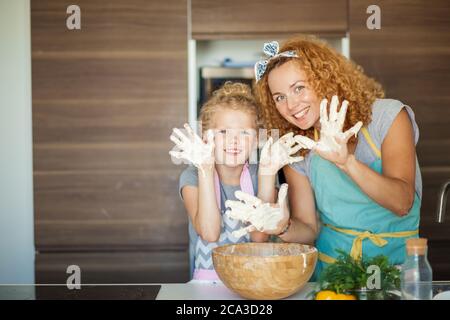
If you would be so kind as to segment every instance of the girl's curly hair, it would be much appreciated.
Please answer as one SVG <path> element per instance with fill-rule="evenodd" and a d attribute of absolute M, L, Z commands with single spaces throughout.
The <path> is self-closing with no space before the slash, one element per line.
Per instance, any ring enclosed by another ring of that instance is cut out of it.
<path fill-rule="evenodd" d="M 224 85 L 215 91 L 202 107 L 200 113 L 200 118 L 202 130 L 202 133 L 209 129 L 213 128 L 214 124 L 214 116 L 219 109 L 224 108 L 243 111 L 255 117 L 255 129 L 257 129 L 260 125 L 258 114 L 258 107 L 255 98 L 249 85 L 243 83 L 227 81 Z"/>
<path fill-rule="evenodd" d="M 270 61 L 263 76 L 255 85 L 255 95 L 260 108 L 260 113 L 265 129 L 280 129 L 280 137 L 288 132 L 292 132 L 314 138 L 314 128 L 303 130 L 288 122 L 280 115 L 275 106 L 268 84 L 268 75 L 270 71 L 289 61 L 294 61 L 300 69 L 304 71 L 307 77 L 307 81 L 319 99 L 326 98 L 330 101 L 333 95 L 337 95 L 341 103 L 345 98 L 349 103 L 344 126 L 345 131 L 361 120 L 364 126 L 370 124 L 372 113 L 371 106 L 376 99 L 385 97 L 382 86 L 373 79 L 365 75 L 361 67 L 337 52 L 324 42 L 313 36 L 299 36 L 286 41 L 280 48 L 280 52 L 292 50 L 296 51 L 298 58 L 281 57 Z M 302 149 L 302 156 L 310 151 Z"/>

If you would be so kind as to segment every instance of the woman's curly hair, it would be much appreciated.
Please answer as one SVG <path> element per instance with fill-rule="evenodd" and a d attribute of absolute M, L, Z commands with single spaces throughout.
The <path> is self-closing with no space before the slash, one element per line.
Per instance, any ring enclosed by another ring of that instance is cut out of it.
<path fill-rule="evenodd" d="M 268 84 L 268 75 L 270 71 L 289 61 L 297 63 L 299 68 L 305 72 L 307 81 L 319 99 L 327 98 L 330 102 L 333 95 L 337 95 L 341 103 L 345 99 L 349 102 L 344 129 L 349 129 L 359 121 L 366 125 L 370 123 L 372 114 L 371 106 L 376 99 L 385 97 L 382 86 L 373 79 L 365 75 L 362 68 L 342 55 L 338 53 L 324 42 L 313 36 L 299 36 L 286 41 L 280 48 L 280 52 L 293 50 L 297 53 L 298 58 L 281 57 L 270 61 L 263 76 L 255 85 L 255 95 L 260 108 L 260 114 L 265 129 L 280 129 L 280 137 L 288 132 L 292 132 L 314 138 L 314 128 L 303 130 L 290 123 L 281 116 L 275 106 Z M 301 154 L 305 155 L 309 150 L 302 149 Z"/>
<path fill-rule="evenodd" d="M 249 85 L 243 83 L 227 81 L 224 85 L 215 91 L 202 107 L 200 113 L 200 118 L 202 130 L 202 133 L 209 129 L 213 128 L 214 124 L 214 116 L 219 109 L 224 108 L 235 110 L 239 110 L 254 116 L 255 122 L 255 131 L 260 125 L 257 103 Z"/>

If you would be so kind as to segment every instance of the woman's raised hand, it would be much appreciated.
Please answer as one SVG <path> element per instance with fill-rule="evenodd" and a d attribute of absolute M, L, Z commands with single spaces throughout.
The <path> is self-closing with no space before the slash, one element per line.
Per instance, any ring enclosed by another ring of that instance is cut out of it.
<path fill-rule="evenodd" d="M 339 101 L 337 96 L 333 96 L 330 105 L 330 112 L 328 117 L 327 110 L 327 99 L 323 99 L 320 105 L 320 110 L 321 136 L 317 148 L 322 151 L 339 151 L 343 144 L 336 140 L 341 140 L 345 145 L 352 135 L 356 136 L 362 126 L 362 122 L 360 121 L 351 128 L 345 132 L 342 132 L 343 127 L 345 122 L 348 105 L 348 101 L 344 100 L 339 111 L 337 109 Z"/>
<path fill-rule="evenodd" d="M 259 173 L 263 175 L 275 175 L 280 169 L 286 165 L 303 160 L 303 157 L 299 156 L 292 156 L 297 152 L 303 147 L 300 145 L 294 145 L 297 143 L 294 139 L 294 134 L 295 133 L 291 132 L 286 134 L 279 139 L 275 142 L 273 142 L 273 138 L 271 136 L 264 145 L 261 151 L 259 170 Z"/>
<path fill-rule="evenodd" d="M 333 96 L 330 105 L 330 112 L 328 117 L 327 110 L 327 99 L 323 99 L 320 105 L 320 121 L 321 125 L 320 138 L 319 142 L 314 149 L 321 157 L 334 163 L 339 166 L 344 165 L 349 157 L 347 143 L 351 136 L 356 136 L 362 126 L 362 122 L 360 121 L 347 131 L 342 132 L 343 127 L 345 122 L 348 105 L 348 101 L 344 100 L 339 111 L 337 109 L 339 101 L 337 96 Z"/>
<path fill-rule="evenodd" d="M 236 191 L 235 195 L 238 200 L 227 200 L 224 205 L 230 209 L 226 211 L 226 215 L 233 219 L 239 220 L 245 223 L 250 223 L 247 227 L 241 229 L 233 232 L 233 236 L 239 238 L 246 234 L 247 232 L 258 231 L 276 235 L 281 233 L 284 228 L 287 224 L 289 219 L 289 210 L 287 200 L 288 184 L 282 184 L 278 194 L 278 200 L 276 204 L 266 203 L 262 202 L 259 198 L 240 191 Z"/>
<path fill-rule="evenodd" d="M 181 151 L 170 151 L 169 154 L 175 158 L 185 160 L 191 163 L 205 174 L 205 170 L 214 168 L 214 150 L 215 146 L 214 141 L 214 134 L 212 130 L 206 130 L 206 142 L 203 141 L 192 129 L 188 124 L 183 125 L 188 135 L 183 134 L 181 130 L 174 128 L 170 138 Z"/>
<path fill-rule="evenodd" d="M 333 96 L 330 105 L 330 111 L 328 116 L 327 107 L 328 102 L 326 98 L 322 100 L 320 106 L 320 121 L 321 127 L 320 134 L 320 138 L 317 143 L 306 137 L 299 135 L 295 136 L 294 138 L 297 143 L 301 144 L 306 148 L 315 150 L 321 157 L 338 165 L 344 165 L 348 157 L 348 150 L 347 143 L 351 136 L 356 136 L 362 126 L 362 122 L 360 121 L 347 131 L 342 132 L 343 127 L 345 122 L 348 105 L 348 101 L 344 100 L 339 111 L 337 111 L 339 101 L 337 96 Z"/>

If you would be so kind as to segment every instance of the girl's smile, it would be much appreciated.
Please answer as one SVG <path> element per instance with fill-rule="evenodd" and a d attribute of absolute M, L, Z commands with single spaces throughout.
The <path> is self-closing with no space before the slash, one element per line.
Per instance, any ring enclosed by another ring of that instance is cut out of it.
<path fill-rule="evenodd" d="M 224 152 L 228 154 L 230 154 L 234 156 L 236 156 L 242 152 L 242 149 L 237 147 L 229 147 L 225 149 L 224 148 Z"/>
<path fill-rule="evenodd" d="M 256 141 L 256 135 L 255 116 L 240 110 L 236 110 L 228 108 L 224 108 L 217 113 L 214 117 L 215 145 L 215 155 L 216 163 L 232 167 L 244 164 L 248 159 L 252 151 Z"/>

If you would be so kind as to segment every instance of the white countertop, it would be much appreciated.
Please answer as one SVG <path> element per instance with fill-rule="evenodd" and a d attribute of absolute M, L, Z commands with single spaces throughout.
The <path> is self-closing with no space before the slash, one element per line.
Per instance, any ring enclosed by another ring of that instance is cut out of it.
<path fill-rule="evenodd" d="M 190 282 L 182 284 L 161 284 L 161 288 L 157 296 L 156 300 L 242 300 L 243 298 L 229 289 L 221 282 L 192 280 Z M 307 295 L 312 289 L 315 283 L 309 282 L 299 291 L 285 300 L 307 300 Z"/>

